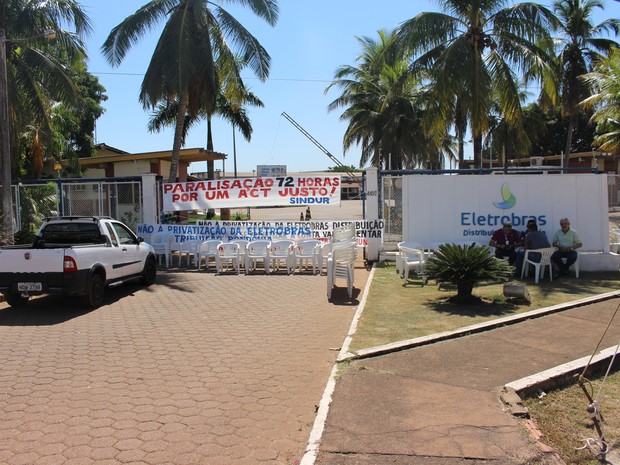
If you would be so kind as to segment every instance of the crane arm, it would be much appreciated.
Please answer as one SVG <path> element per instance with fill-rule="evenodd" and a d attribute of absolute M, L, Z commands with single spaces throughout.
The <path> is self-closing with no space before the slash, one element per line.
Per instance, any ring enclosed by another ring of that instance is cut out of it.
<path fill-rule="evenodd" d="M 312 142 L 326 155 L 334 162 L 337 166 L 347 168 L 346 165 L 343 164 L 321 144 L 289 115 L 285 112 L 282 112 L 282 116 L 286 119 L 296 128 Z M 345 173 L 361 185 L 361 182 L 358 177 L 349 170 Z"/>

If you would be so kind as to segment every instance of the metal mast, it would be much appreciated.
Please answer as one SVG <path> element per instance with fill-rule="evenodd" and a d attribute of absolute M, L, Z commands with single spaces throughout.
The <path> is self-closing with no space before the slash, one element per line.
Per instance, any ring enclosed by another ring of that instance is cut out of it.
<path fill-rule="evenodd" d="M 348 168 L 347 166 L 343 164 L 321 144 L 289 115 L 285 112 L 282 112 L 282 116 L 284 117 L 304 135 L 312 142 L 339 167 Z M 345 173 L 355 180 L 361 186 L 362 184 L 359 178 L 353 173 L 347 169 Z"/>

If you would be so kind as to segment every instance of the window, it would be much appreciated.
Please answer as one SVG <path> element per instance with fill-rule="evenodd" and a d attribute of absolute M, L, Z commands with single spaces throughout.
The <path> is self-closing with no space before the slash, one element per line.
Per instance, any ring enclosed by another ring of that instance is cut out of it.
<path fill-rule="evenodd" d="M 119 223 L 112 223 L 118 237 L 121 245 L 134 244 L 138 243 L 136 236 L 128 229 L 123 225 Z"/>

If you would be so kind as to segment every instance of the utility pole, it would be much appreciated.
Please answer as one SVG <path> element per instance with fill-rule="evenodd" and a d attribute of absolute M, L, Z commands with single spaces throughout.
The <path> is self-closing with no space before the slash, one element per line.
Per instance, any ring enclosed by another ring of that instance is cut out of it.
<path fill-rule="evenodd" d="M 9 125 L 7 70 L 6 43 L 5 29 L 0 28 L 0 169 L 1 173 L 0 182 L 2 189 L 2 235 L 4 240 L 8 241 L 8 244 L 13 244 L 13 214 L 11 176 L 10 130 Z"/>

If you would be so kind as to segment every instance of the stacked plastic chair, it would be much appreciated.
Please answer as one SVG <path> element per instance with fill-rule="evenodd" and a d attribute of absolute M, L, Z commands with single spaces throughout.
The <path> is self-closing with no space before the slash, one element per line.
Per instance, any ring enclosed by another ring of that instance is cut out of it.
<path fill-rule="evenodd" d="M 336 278 L 346 279 L 349 298 L 352 298 L 354 277 L 354 264 L 357 256 L 356 232 L 353 224 L 348 226 L 336 228 L 332 236 L 331 247 L 331 252 L 327 260 L 327 295 L 330 301 Z"/>

